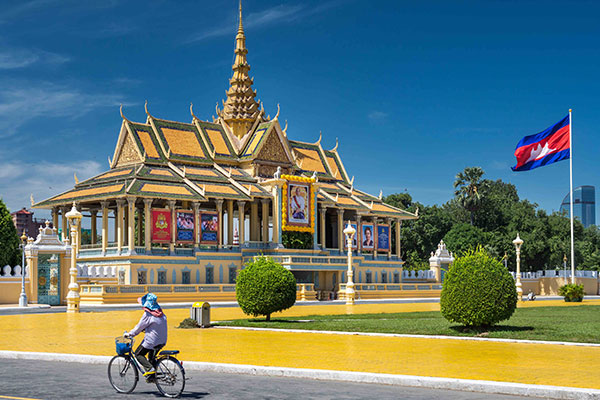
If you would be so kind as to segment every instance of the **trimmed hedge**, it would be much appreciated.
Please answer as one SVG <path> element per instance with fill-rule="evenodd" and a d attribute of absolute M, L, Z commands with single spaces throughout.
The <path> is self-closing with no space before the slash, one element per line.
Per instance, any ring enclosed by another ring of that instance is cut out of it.
<path fill-rule="evenodd" d="M 584 286 L 581 284 L 567 284 L 559 287 L 559 295 L 564 297 L 565 302 L 582 302 L 584 295 Z"/>
<path fill-rule="evenodd" d="M 296 280 L 292 273 L 281 265 L 275 262 L 271 258 L 265 257 L 260 257 L 256 261 L 247 263 L 245 267 L 238 275 L 236 283 L 236 297 L 239 305 L 244 313 L 253 316 L 265 315 L 267 321 L 270 321 L 270 315 L 274 312 L 285 310 L 293 306 L 296 300 Z"/>
<path fill-rule="evenodd" d="M 441 294 L 441 313 L 448 321 L 459 323 L 466 326 L 486 327 L 510 318 L 516 308 L 518 298 L 514 279 L 500 261 L 491 257 L 483 248 L 480 247 L 476 250 L 468 252 L 462 257 L 457 258 L 446 275 Z"/>

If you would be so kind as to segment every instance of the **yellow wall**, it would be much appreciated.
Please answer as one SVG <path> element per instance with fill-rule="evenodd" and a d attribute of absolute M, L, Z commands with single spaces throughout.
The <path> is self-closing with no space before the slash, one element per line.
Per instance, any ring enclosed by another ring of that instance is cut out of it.
<path fill-rule="evenodd" d="M 117 271 L 122 268 L 126 270 L 125 277 L 125 284 L 138 284 L 138 271 L 146 271 L 147 284 L 158 284 L 158 275 L 159 271 L 166 271 L 166 284 L 182 284 L 182 271 L 190 270 L 190 284 L 206 284 L 206 272 L 208 268 L 212 267 L 213 271 L 213 284 L 229 284 L 229 267 L 235 267 L 238 272 L 241 268 L 241 260 L 201 260 L 197 263 L 194 258 L 190 263 L 173 264 L 159 263 L 153 264 L 134 264 L 117 268 Z M 173 273 L 175 270 L 175 280 L 173 280 Z"/>
<path fill-rule="evenodd" d="M 19 299 L 21 291 L 21 277 L 12 277 L 10 278 L 2 278 L 0 281 L 0 304 L 12 304 L 16 305 L 19 303 Z M 28 277 L 25 280 L 25 289 L 28 296 L 28 302 L 29 300 L 29 295 L 28 295 L 30 287 Z"/>

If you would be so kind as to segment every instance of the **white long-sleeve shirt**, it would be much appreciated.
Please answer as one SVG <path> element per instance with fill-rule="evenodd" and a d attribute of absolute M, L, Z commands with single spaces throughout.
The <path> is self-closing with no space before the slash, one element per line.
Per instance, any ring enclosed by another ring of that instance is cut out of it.
<path fill-rule="evenodd" d="M 158 345 L 165 345 L 167 341 L 167 333 L 168 329 L 167 324 L 167 319 L 164 313 L 159 317 L 153 315 L 146 310 L 137 325 L 129 333 L 130 336 L 137 336 L 140 332 L 145 331 L 144 338 L 142 342 L 142 346 L 147 349 L 152 349 Z"/>

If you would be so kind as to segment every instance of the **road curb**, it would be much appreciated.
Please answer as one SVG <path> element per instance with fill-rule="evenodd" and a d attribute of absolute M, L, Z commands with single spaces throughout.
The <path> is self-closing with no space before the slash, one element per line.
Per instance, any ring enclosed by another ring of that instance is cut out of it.
<path fill-rule="evenodd" d="M 388 385 L 464 391 L 492 394 L 502 394 L 568 400 L 585 400 L 600 399 L 600 390 L 578 388 L 491 381 L 417 376 L 359 372 L 294 368 L 203 362 L 184 361 L 184 367 L 188 370 L 218 373 L 297 378 L 320 380 L 330 380 L 363 383 L 384 384 Z M 8 351 L 0 351 L 0 358 L 13 359 L 76 362 L 90 364 L 107 364 L 112 357 L 74 354 L 30 352 Z"/>

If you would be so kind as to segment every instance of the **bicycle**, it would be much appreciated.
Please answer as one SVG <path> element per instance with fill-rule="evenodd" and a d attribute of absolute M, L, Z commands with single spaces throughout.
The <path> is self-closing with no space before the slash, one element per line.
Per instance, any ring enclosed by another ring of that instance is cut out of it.
<path fill-rule="evenodd" d="M 115 339 L 117 355 L 110 360 L 108 367 L 108 375 L 110 383 L 115 390 L 120 393 L 131 393 L 135 388 L 139 380 L 139 375 L 145 372 L 142 366 L 140 365 L 132 351 L 134 339 L 129 337 L 121 336 Z M 184 389 L 185 385 L 185 371 L 181 362 L 176 359 L 175 355 L 179 353 L 179 350 L 162 350 L 155 359 L 154 364 L 156 374 L 147 378 L 148 383 L 155 383 L 159 391 L 163 396 L 171 398 L 176 398 L 180 396 Z"/>

